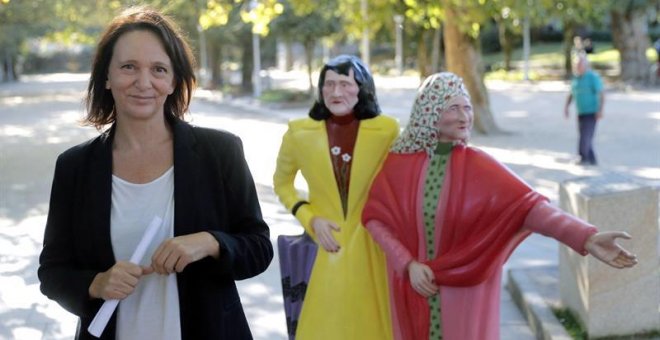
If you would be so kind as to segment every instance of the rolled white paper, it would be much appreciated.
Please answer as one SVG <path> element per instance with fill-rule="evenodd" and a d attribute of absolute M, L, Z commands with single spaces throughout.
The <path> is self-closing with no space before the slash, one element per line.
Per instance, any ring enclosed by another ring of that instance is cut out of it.
<path fill-rule="evenodd" d="M 119 302 L 119 300 L 106 300 L 93 319 L 88 328 L 89 333 L 98 338 L 102 334 Z M 139 264 L 141 261 L 147 249 L 152 242 L 158 230 L 162 223 L 162 219 L 155 215 L 154 217 L 145 231 L 142 238 L 136 248 L 129 261 L 135 264 Z"/>

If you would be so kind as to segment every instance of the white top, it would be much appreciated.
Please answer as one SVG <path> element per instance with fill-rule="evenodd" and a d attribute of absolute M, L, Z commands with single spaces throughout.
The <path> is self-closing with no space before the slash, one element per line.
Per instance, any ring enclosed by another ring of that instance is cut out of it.
<path fill-rule="evenodd" d="M 174 174 L 172 166 L 163 175 L 149 183 L 141 184 L 130 183 L 116 176 L 112 176 L 111 237 L 112 245 L 116 261 L 128 261 L 153 217 L 161 216 L 163 224 L 147 249 L 140 265 L 145 266 L 149 265 L 154 252 L 163 241 L 173 236 L 174 201 Z M 141 278 L 133 293 L 119 303 L 117 319 L 116 339 L 168 339 L 181 340 L 179 301 L 176 274 L 162 275 L 154 273 Z"/>

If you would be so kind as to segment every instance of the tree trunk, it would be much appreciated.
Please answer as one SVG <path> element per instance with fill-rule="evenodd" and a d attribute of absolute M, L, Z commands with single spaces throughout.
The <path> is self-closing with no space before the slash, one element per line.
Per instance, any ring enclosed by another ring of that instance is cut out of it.
<path fill-rule="evenodd" d="M 503 52 L 504 60 L 504 67 L 507 72 L 511 71 L 511 64 L 513 48 L 513 33 L 508 29 L 506 24 L 502 21 L 497 22 L 498 26 L 498 32 L 499 42 L 501 46 Z"/>
<path fill-rule="evenodd" d="M 1 58 L 3 59 L 0 59 L 0 82 L 7 82 L 9 81 L 7 71 L 6 63 L 6 59 L 5 58 Z"/>
<path fill-rule="evenodd" d="M 421 27 L 418 35 L 417 54 L 417 61 L 418 71 L 422 80 L 431 74 L 429 64 L 429 59 L 427 46 L 426 41 L 426 36 L 428 31 Z"/>
<path fill-rule="evenodd" d="M 306 40 L 303 44 L 305 52 L 305 58 L 307 66 L 308 79 L 309 85 L 308 92 L 310 96 L 314 96 L 314 85 L 312 77 L 313 69 L 313 55 L 314 51 L 315 41 L 311 40 Z"/>
<path fill-rule="evenodd" d="M 620 54 L 620 58 L 621 80 L 627 83 L 644 83 L 648 80 L 649 74 L 649 63 L 646 57 L 646 51 L 649 45 L 648 30 L 646 16 L 646 12 L 642 9 L 629 9 L 628 11 L 622 12 L 615 10 L 611 10 L 613 44 Z"/>
<path fill-rule="evenodd" d="M 221 88 L 224 84 L 223 68 L 222 65 L 223 59 L 222 48 L 221 44 L 216 41 L 209 39 L 208 42 L 209 59 L 211 76 L 210 82 L 211 82 L 213 88 Z"/>
<path fill-rule="evenodd" d="M 466 87 L 470 95 L 474 113 L 474 128 L 479 132 L 485 134 L 493 134 L 501 131 L 496 124 L 490 108 L 487 89 L 483 80 L 483 73 L 480 52 L 477 47 L 477 41 L 465 33 L 461 31 L 455 19 L 458 14 L 456 9 L 448 5 L 446 13 L 443 32 L 445 51 L 445 57 L 447 70 L 454 73 L 463 78 Z"/>
<path fill-rule="evenodd" d="M 245 30 L 245 33 L 242 34 L 243 39 L 242 48 L 242 53 L 241 60 L 242 58 L 241 83 L 241 93 L 246 94 L 252 93 L 253 89 L 252 79 L 253 67 L 254 67 L 253 60 L 252 34 L 250 30 Z"/>
<path fill-rule="evenodd" d="M 565 79 L 569 79 L 573 76 L 572 67 L 572 62 L 573 40 L 575 32 L 575 24 L 571 21 L 564 21 L 563 24 L 564 59 L 564 63 Z"/>
<path fill-rule="evenodd" d="M 2 65 L 4 78 L 1 80 L 4 82 L 13 82 L 18 80 L 18 75 L 16 71 L 15 59 L 15 55 L 14 55 L 9 51 L 5 51 L 5 56 Z"/>
<path fill-rule="evenodd" d="M 442 35 L 441 28 L 436 28 L 438 29 L 433 30 L 433 38 L 431 58 L 431 73 L 436 73 L 440 71 L 441 67 L 440 59 L 441 51 L 441 43 Z"/>

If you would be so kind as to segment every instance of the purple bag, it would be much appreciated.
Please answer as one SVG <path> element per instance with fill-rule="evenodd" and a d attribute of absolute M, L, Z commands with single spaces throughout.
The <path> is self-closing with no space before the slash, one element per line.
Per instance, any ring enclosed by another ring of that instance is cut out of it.
<path fill-rule="evenodd" d="M 300 235 L 282 235 L 278 236 L 278 249 L 283 292 L 285 313 L 289 338 L 291 340 L 295 339 L 295 333 L 305 294 L 317 252 L 318 246 L 306 232 Z"/>

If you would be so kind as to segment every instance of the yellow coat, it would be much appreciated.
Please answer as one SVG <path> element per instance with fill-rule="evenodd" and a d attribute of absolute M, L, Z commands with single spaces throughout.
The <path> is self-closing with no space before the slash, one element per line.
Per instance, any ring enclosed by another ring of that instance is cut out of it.
<path fill-rule="evenodd" d="M 282 141 L 274 177 L 274 190 L 289 212 L 298 201 L 303 200 L 294 187 L 295 176 L 299 170 L 308 184 L 310 204 L 300 206 L 295 216 L 316 242 L 316 236 L 310 225 L 311 219 L 316 216 L 325 218 L 338 224 L 340 231 L 333 233 L 341 248 L 337 253 L 328 253 L 319 245 L 318 254 L 316 258 L 295 335 L 298 340 L 315 339 L 375 339 L 392 339 L 388 287 L 384 254 L 361 224 L 361 213 L 366 201 L 371 183 L 381 166 L 392 143 L 399 131 L 398 123 L 392 118 L 382 115 L 360 121 L 357 138 L 353 153 L 346 219 L 343 215 L 341 201 L 332 166 L 325 121 L 316 121 L 308 118 L 291 121 Z"/>

